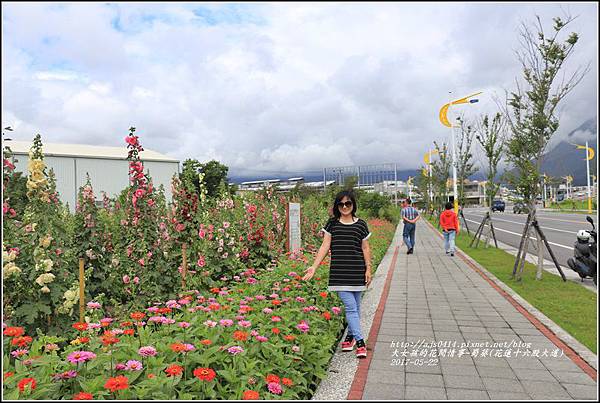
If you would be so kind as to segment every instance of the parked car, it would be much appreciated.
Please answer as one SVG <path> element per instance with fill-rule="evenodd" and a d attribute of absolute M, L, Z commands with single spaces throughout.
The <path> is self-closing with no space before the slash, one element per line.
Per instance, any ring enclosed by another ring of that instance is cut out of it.
<path fill-rule="evenodd" d="M 529 209 L 527 205 L 524 203 L 519 201 L 518 203 L 517 201 L 513 207 L 513 213 L 516 214 L 520 214 L 522 213 L 527 214 L 529 213 Z"/>
<path fill-rule="evenodd" d="M 492 204 L 492 209 L 491 207 L 492 212 L 497 211 L 504 212 L 505 210 L 505 202 L 501 200 L 494 200 Z"/>

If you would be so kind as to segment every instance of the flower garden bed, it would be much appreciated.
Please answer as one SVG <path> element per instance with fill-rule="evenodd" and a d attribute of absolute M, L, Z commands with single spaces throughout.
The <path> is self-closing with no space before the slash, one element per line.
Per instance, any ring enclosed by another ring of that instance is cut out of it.
<path fill-rule="evenodd" d="M 248 271 L 229 287 L 213 288 L 210 293 L 190 292 L 181 294 L 178 299 L 154 305 L 142 312 L 129 312 L 126 317 L 106 318 L 101 305 L 90 301 L 86 314 L 90 323 L 75 323 L 71 330 L 60 336 L 50 336 L 42 334 L 28 336 L 15 324 L 4 329 L 4 399 L 310 399 L 319 382 L 326 374 L 326 370 L 344 326 L 343 306 L 336 295 L 326 292 L 327 276 L 327 262 L 312 282 L 303 282 L 301 276 L 313 257 L 310 253 L 295 256 L 287 256 L 275 266 L 259 273 Z M 382 220 L 370 220 L 369 225 L 373 235 L 370 239 L 374 268 L 381 261 L 393 237 L 394 225 Z"/>

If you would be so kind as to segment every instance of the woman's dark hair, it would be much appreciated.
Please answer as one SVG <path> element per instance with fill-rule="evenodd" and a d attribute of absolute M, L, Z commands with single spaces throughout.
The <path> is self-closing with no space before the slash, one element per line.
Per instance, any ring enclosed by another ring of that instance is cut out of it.
<path fill-rule="evenodd" d="M 357 210 L 357 205 L 354 193 L 349 190 L 345 190 L 340 192 L 336 195 L 333 207 L 333 213 L 336 219 L 338 219 L 342 216 L 339 210 L 338 205 L 344 197 L 348 197 L 352 202 L 352 211 L 351 213 L 354 218 Z"/>
<path fill-rule="evenodd" d="M 445 209 L 448 210 L 453 208 L 453 204 L 451 202 L 447 202 L 445 205 Z"/>

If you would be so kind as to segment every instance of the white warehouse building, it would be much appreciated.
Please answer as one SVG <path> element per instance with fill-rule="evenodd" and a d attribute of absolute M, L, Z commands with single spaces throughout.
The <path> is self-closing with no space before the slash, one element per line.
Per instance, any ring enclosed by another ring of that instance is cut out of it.
<path fill-rule="evenodd" d="M 128 151 L 126 147 L 115 147 L 69 144 L 61 144 L 43 143 L 44 160 L 47 167 L 47 173 L 52 168 L 56 177 L 56 187 L 62 202 L 68 204 L 71 211 L 75 209 L 79 188 L 85 184 L 87 179 L 86 175 L 89 174 L 90 179 L 98 205 L 102 204 L 102 192 L 113 198 L 129 185 L 129 164 L 127 160 Z M 171 182 L 173 175 L 179 173 L 179 161 L 154 151 L 146 149 L 139 154 L 144 166 L 144 173 L 148 172 L 156 188 L 163 184 L 167 201 L 171 201 Z M 9 141 L 7 145 L 11 148 L 16 169 L 27 177 L 29 152 L 33 142 L 19 141 Z"/>

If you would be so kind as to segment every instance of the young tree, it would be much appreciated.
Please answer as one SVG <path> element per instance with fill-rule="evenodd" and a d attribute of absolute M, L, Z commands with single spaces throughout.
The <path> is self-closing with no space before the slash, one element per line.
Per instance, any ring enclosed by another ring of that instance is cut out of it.
<path fill-rule="evenodd" d="M 504 153 L 506 138 L 506 121 L 499 112 L 491 119 L 486 115 L 482 116 L 478 122 L 475 136 L 482 150 L 484 158 L 484 163 L 482 167 L 486 176 L 486 181 L 485 188 L 488 207 L 491 211 L 492 202 L 499 189 L 499 185 L 496 181 L 496 177 L 498 173 L 498 165 Z"/>
<path fill-rule="evenodd" d="M 204 175 L 203 180 L 209 197 L 216 197 L 219 193 L 219 187 L 222 182 L 227 185 L 227 181 L 228 167 L 222 164 L 215 160 L 212 160 L 204 164 L 200 164 L 200 170 Z"/>
<path fill-rule="evenodd" d="M 431 162 L 432 170 L 432 180 L 434 191 L 433 204 L 435 211 L 441 211 L 443 204 L 447 201 L 448 187 L 448 180 L 450 175 L 451 159 L 447 151 L 447 144 L 444 142 L 441 147 L 434 141 L 435 148 L 438 152 L 439 158 L 436 162 Z"/>
<path fill-rule="evenodd" d="M 465 203 L 464 190 L 465 181 L 472 175 L 478 171 L 473 160 L 473 155 L 471 151 L 472 143 L 475 133 L 473 126 L 462 118 L 460 120 L 460 133 L 457 144 L 457 170 L 458 192 L 458 202 L 462 209 Z"/>
<path fill-rule="evenodd" d="M 537 22 L 534 33 L 526 23 L 522 23 L 520 33 L 521 49 L 516 52 L 523 70 L 524 86 L 517 81 L 517 88 L 507 96 L 507 104 L 503 108 L 512 135 L 507 144 L 507 159 L 516 169 L 515 173 L 509 174 L 508 179 L 528 204 L 531 212 L 527 221 L 536 224 L 535 213 L 536 196 L 540 193 L 542 155 L 549 141 L 560 125 L 555 109 L 570 91 L 583 79 L 590 67 L 578 68 L 568 76 L 564 73 L 561 79 L 557 79 L 567 60 L 572 54 L 579 37 L 578 33 L 572 32 L 564 40 L 559 38 L 574 18 L 568 15 L 563 19 L 559 17 L 553 19 L 552 31 L 548 36 L 544 30 L 540 17 L 536 16 Z M 529 225 L 525 224 L 523 235 L 525 247 L 522 258 L 523 238 L 515 267 L 520 263 L 522 269 L 527 251 L 527 242 L 529 235 Z M 542 258 L 540 250 L 538 258 Z M 533 225 L 539 233 L 538 227 Z M 537 276 L 541 278 L 541 271 Z"/>

